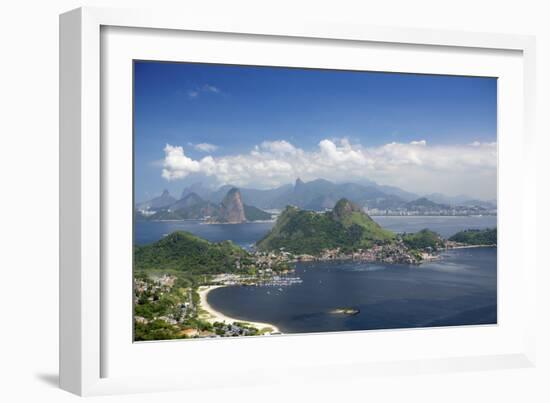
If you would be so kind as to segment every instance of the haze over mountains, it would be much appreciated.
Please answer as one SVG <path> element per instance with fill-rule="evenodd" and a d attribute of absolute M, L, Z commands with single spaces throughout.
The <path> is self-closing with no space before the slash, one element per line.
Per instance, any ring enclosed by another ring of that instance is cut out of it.
<path fill-rule="evenodd" d="M 332 208 L 338 200 L 344 197 L 349 199 L 360 205 L 365 205 L 368 201 L 370 206 L 384 208 L 416 199 L 418 195 L 390 186 L 382 186 L 372 182 L 367 182 L 363 184 L 350 183 L 338 184 L 322 179 L 305 182 L 298 178 L 294 184 L 288 184 L 276 188 L 263 190 L 246 188 L 238 188 L 246 202 L 259 208 L 268 209 L 283 209 L 288 205 L 293 205 L 301 208 L 313 210 L 322 210 L 326 208 Z M 236 186 L 226 185 L 214 190 L 204 186 L 201 182 L 188 187 L 183 190 L 182 197 L 194 192 L 205 199 L 218 202 L 222 200 L 227 191 Z"/>
<path fill-rule="evenodd" d="M 170 195 L 168 191 L 164 190 L 161 195 L 150 200 L 145 202 L 138 203 L 136 207 L 141 210 L 155 210 L 165 208 L 177 202 L 177 199 Z"/>
<path fill-rule="evenodd" d="M 473 200 L 467 196 L 449 197 L 436 193 L 422 197 L 395 187 L 382 186 L 370 181 L 365 184 L 349 183 L 338 184 L 322 179 L 305 182 L 298 178 L 295 183 L 267 190 L 243 188 L 227 185 L 214 189 L 205 186 L 200 182 L 185 188 L 178 200 L 165 190 L 160 196 L 136 205 L 136 209 L 145 217 L 151 219 L 209 219 L 213 221 L 230 223 L 270 219 L 271 215 L 262 210 L 282 210 L 289 205 L 308 210 L 320 211 L 333 208 L 337 201 L 343 198 L 350 200 L 372 214 L 449 215 L 496 214 L 496 204 L 490 201 Z"/>
<path fill-rule="evenodd" d="M 305 182 L 298 178 L 294 184 L 289 184 L 279 187 L 265 190 L 245 188 L 239 188 L 245 200 L 256 207 L 266 209 L 283 209 L 288 205 L 294 205 L 301 208 L 316 210 L 333 207 L 338 199 L 345 197 L 360 205 L 370 202 L 367 207 L 385 209 L 399 206 L 406 202 L 410 202 L 423 197 L 414 193 L 405 191 L 397 187 L 381 185 L 366 181 L 362 184 L 352 183 L 337 184 L 323 179 L 317 179 L 309 182 Z M 497 204 L 493 201 L 487 201 L 477 200 L 465 195 L 449 197 L 438 192 L 423 196 L 438 204 L 445 204 L 450 206 L 469 205 L 483 206 L 489 209 L 494 209 Z M 208 188 L 201 183 L 197 183 L 183 189 L 182 196 L 195 192 L 205 199 L 216 201 L 221 201 L 227 191 L 236 186 L 230 185 L 225 185 L 215 189 Z"/>

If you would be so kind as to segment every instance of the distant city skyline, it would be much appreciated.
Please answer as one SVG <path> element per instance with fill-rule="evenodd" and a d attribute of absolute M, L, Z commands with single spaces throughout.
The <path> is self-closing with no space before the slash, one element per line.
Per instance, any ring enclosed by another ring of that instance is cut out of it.
<path fill-rule="evenodd" d="M 442 193 L 451 196 L 463 194 L 482 199 L 496 199 L 497 157 L 496 132 L 497 122 L 496 79 L 490 78 L 239 66 L 182 63 L 136 62 L 134 78 L 135 200 L 147 200 L 167 189 L 177 197 L 187 185 L 199 182 L 212 186 L 229 184 L 241 187 L 267 189 L 294 182 L 299 176 L 304 182 L 320 178 L 339 183 L 373 181 L 383 185 L 392 185 L 417 194 Z"/>

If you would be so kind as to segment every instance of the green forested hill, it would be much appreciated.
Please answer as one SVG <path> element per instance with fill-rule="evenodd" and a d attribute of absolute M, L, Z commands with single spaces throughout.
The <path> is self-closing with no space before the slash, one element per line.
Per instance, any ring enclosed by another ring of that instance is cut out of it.
<path fill-rule="evenodd" d="M 431 248 L 432 250 L 436 250 L 439 248 L 444 246 L 444 242 L 440 236 L 436 233 L 427 229 L 424 229 L 420 231 L 415 233 L 404 234 L 402 238 L 404 243 L 411 249 L 424 250 Z"/>
<path fill-rule="evenodd" d="M 258 249 L 266 251 L 283 249 L 298 254 L 316 254 L 325 249 L 335 248 L 352 249 L 371 246 L 372 244 L 388 242 L 394 239 L 394 234 L 382 228 L 357 206 L 346 199 L 341 199 L 331 212 L 320 213 L 302 210 L 295 207 L 287 207 L 279 217 L 273 229 L 261 240 L 257 244 Z"/>
<path fill-rule="evenodd" d="M 134 268 L 138 271 L 143 270 L 178 271 L 193 274 L 209 274 L 235 272 L 237 266 L 235 262 L 239 261 L 239 266 L 243 267 L 250 263 L 250 254 L 230 241 L 226 241 L 218 243 L 211 243 L 188 232 L 177 231 L 152 244 L 134 247 Z"/>
<path fill-rule="evenodd" d="M 471 245 L 497 245 L 497 232 L 496 227 L 492 229 L 487 229 L 483 230 L 473 229 L 468 230 L 459 232 L 449 238 L 450 241 L 454 241 Z"/>
<path fill-rule="evenodd" d="M 346 199 L 339 199 L 331 213 L 327 213 L 333 220 L 339 222 L 348 230 L 355 226 L 361 227 L 362 237 L 362 241 L 388 241 L 394 239 L 395 235 L 390 231 L 384 229 L 369 216 L 369 215 L 362 211 L 360 207 Z"/>
<path fill-rule="evenodd" d="M 272 216 L 272 215 L 262 210 L 250 205 L 245 204 L 243 205 L 244 209 L 245 216 L 247 220 L 248 221 L 269 220 L 270 220 Z"/>

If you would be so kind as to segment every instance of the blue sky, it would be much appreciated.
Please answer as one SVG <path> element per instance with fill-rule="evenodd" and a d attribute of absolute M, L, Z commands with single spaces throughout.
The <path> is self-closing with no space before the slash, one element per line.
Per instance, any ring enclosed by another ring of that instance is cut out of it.
<path fill-rule="evenodd" d="M 496 191 L 496 109 L 497 79 L 486 78 L 241 66 L 177 63 L 135 62 L 134 80 L 135 179 L 137 200 L 143 200 L 167 188 L 177 196 L 187 184 L 203 180 L 218 185 L 230 181 L 239 186 L 271 187 L 285 182 L 305 170 L 305 180 L 328 175 L 337 182 L 346 179 L 359 181 L 362 177 L 403 187 L 420 193 L 428 192 L 429 173 L 447 175 L 454 169 L 467 171 L 465 175 L 434 191 L 452 194 L 465 193 L 467 183 L 475 177 L 476 160 L 484 181 L 468 190 L 480 197 L 491 198 L 491 192 L 482 189 L 492 180 Z M 411 180 L 407 165 L 411 165 L 417 173 L 417 180 Z M 273 162 L 253 173 L 260 160 Z M 441 155 L 452 161 L 449 166 L 443 166 Z M 328 143 L 319 147 L 322 140 L 333 142 L 335 149 Z M 261 155 L 251 156 L 256 145 Z M 287 142 L 293 149 L 279 146 Z M 332 165 L 320 166 L 328 159 Z M 457 161 L 456 154 L 464 155 Z"/>

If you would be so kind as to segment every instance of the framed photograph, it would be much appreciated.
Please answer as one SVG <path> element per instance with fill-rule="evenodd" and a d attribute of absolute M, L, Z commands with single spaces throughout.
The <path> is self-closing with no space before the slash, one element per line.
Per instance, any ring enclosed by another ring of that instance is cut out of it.
<path fill-rule="evenodd" d="M 534 363 L 534 292 L 537 267 L 529 234 L 535 233 L 532 120 L 534 39 L 525 36 L 349 26 L 311 21 L 297 26 L 266 21 L 212 21 L 152 12 L 85 8 L 63 14 L 60 19 L 61 147 L 60 381 L 63 388 L 82 395 L 255 384 L 264 382 L 345 377 L 529 366 Z"/>

